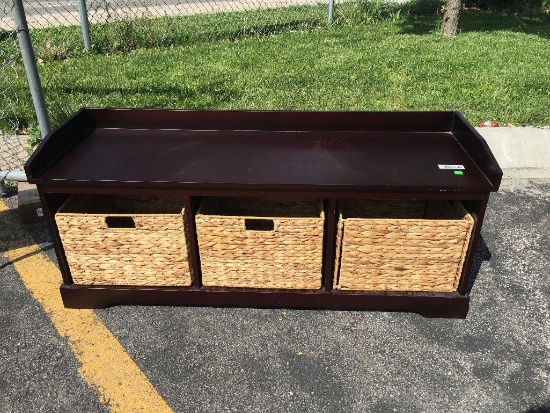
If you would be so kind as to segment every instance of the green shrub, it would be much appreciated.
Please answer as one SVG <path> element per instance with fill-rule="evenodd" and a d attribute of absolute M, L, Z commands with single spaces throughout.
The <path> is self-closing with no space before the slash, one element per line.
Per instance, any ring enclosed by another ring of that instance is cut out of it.
<path fill-rule="evenodd" d="M 357 5 L 358 11 L 360 15 L 367 20 L 376 21 L 388 20 L 395 21 L 399 19 L 402 7 L 399 3 L 389 2 L 382 0 L 358 0 Z"/>
<path fill-rule="evenodd" d="M 483 10 L 520 13 L 535 12 L 540 12 L 548 8 L 550 4 L 550 0 L 464 0 L 464 6 L 468 7 L 478 8 Z"/>
<path fill-rule="evenodd" d="M 407 10 L 409 14 L 420 15 L 426 16 L 436 14 L 440 11 L 444 3 L 444 0 L 412 0 L 406 4 Z"/>
<path fill-rule="evenodd" d="M 385 0 L 357 0 L 356 2 L 342 3 L 337 6 L 338 22 L 343 23 L 353 24 L 377 21 L 388 21 L 397 22 L 409 15 L 418 16 L 434 16 L 438 14 L 444 4 L 444 0 L 412 0 L 401 3 Z"/>

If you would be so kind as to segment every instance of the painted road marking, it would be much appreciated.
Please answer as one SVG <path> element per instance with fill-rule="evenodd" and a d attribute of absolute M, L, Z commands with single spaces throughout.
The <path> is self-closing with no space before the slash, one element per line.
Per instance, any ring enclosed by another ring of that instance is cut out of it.
<path fill-rule="evenodd" d="M 151 384 L 145 375 L 126 352 L 119 342 L 105 326 L 92 310 L 68 309 L 63 306 L 59 291 L 61 276 L 59 269 L 41 251 L 30 235 L 21 227 L 15 214 L 8 212 L 9 207 L 0 199 L 0 228 L 4 231 L 9 231 L 14 242 L 7 242 L 0 239 L 0 249 L 18 272 L 25 286 L 31 293 L 34 299 L 38 301 L 52 321 L 60 336 L 67 338 L 70 347 L 81 364 L 79 373 L 89 386 L 98 393 L 100 401 L 112 412 L 153 412 L 158 413 L 173 412 Z"/>

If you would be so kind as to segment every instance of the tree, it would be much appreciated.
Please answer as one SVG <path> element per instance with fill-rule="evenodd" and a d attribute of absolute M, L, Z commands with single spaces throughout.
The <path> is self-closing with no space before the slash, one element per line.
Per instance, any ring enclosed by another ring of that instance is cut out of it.
<path fill-rule="evenodd" d="M 446 0 L 445 5 L 443 19 L 441 29 L 442 34 L 448 37 L 453 37 L 456 35 L 460 13 L 462 8 L 462 0 Z"/>

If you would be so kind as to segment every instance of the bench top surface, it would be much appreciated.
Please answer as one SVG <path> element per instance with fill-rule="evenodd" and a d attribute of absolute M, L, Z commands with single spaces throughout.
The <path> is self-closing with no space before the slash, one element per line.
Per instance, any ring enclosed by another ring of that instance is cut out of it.
<path fill-rule="evenodd" d="M 90 122 L 90 116 L 79 126 L 72 124 L 71 138 L 67 124 L 51 134 L 49 147 L 47 142 L 27 164 L 27 172 L 36 182 L 114 184 L 175 185 L 204 187 L 233 186 L 288 189 L 302 188 L 419 191 L 479 192 L 496 190 L 495 185 L 452 131 L 432 126 L 425 128 L 415 124 L 409 130 L 404 126 L 383 128 L 353 125 L 324 127 L 307 117 L 302 128 L 294 122 L 286 129 L 283 121 L 276 127 L 269 125 L 263 130 L 256 125 L 247 130 L 246 124 L 225 124 L 205 123 L 202 128 L 199 121 L 177 124 L 167 122 L 165 129 L 161 123 L 150 125 L 101 121 Z M 207 114 L 214 116 L 234 116 L 235 112 L 200 112 L 200 116 Z M 63 132 L 65 144 L 63 151 L 56 151 L 54 146 L 60 146 Z M 393 118 L 399 122 L 399 112 Z M 306 120 L 313 126 L 308 128 Z"/>

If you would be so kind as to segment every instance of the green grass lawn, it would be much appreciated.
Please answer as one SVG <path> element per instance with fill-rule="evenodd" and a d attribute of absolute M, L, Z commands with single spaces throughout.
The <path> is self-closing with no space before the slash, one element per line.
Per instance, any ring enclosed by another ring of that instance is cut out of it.
<path fill-rule="evenodd" d="M 506 125 L 550 125 L 550 15 L 510 16 L 487 13 L 465 13 L 461 18 L 459 36 L 453 39 L 444 38 L 438 32 L 438 24 L 435 18 L 410 16 L 403 18 L 350 24 L 342 15 L 333 26 L 296 27 L 266 35 L 231 36 L 231 40 L 213 39 L 173 47 L 143 48 L 107 55 L 100 53 L 40 63 L 39 69 L 53 125 L 57 124 L 80 107 L 119 107 L 342 110 L 459 110 L 473 125 L 485 120 L 494 120 Z M 35 119 L 24 74 L 21 68 L 13 86 L 19 98 L 16 112 L 20 126 L 24 128 Z"/>

